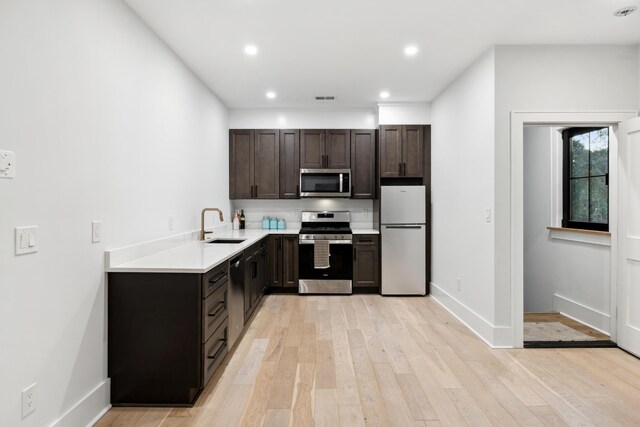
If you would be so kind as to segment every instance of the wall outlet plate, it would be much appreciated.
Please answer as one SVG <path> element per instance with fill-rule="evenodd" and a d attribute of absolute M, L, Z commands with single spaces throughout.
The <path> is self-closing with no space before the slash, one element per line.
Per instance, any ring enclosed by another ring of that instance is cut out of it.
<path fill-rule="evenodd" d="M 23 418 L 35 411 L 36 407 L 36 382 L 23 390 L 22 391 L 22 416 Z"/>
<path fill-rule="evenodd" d="M 15 227 L 15 254 L 20 255 L 38 252 L 38 226 L 29 226 L 27 227 Z"/>
<path fill-rule="evenodd" d="M 6 178 L 11 179 L 15 178 L 16 174 L 16 158 L 15 153 L 10 151 L 0 150 L 0 178 Z"/>
<path fill-rule="evenodd" d="M 101 241 L 102 232 L 101 221 L 92 221 L 92 241 L 93 243 L 97 243 Z"/>

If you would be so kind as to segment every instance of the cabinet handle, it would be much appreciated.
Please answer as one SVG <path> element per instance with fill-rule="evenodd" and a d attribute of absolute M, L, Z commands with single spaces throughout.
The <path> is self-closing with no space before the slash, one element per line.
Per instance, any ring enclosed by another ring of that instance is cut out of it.
<path fill-rule="evenodd" d="M 210 279 L 209 282 L 209 283 L 214 284 L 216 283 L 227 276 L 227 272 L 225 271 L 224 271 L 215 277 Z"/>
<path fill-rule="evenodd" d="M 255 185 L 255 198 L 258 198 L 258 187 L 259 186 Z"/>
<path fill-rule="evenodd" d="M 299 189 L 299 185 L 300 184 L 296 185 L 296 198 L 299 198 L 300 196 Z"/>
<path fill-rule="evenodd" d="M 216 310 L 213 311 L 207 314 L 211 317 L 215 317 L 217 316 L 224 310 L 225 306 L 225 302 L 221 302 L 216 306 Z"/>
<path fill-rule="evenodd" d="M 253 185 L 251 185 L 250 188 L 250 198 L 253 198 Z"/>
<path fill-rule="evenodd" d="M 402 176 L 402 163 L 398 163 L 399 169 L 398 167 L 399 172 L 399 176 Z"/>
<path fill-rule="evenodd" d="M 220 352 L 224 349 L 226 342 L 226 341 L 227 340 L 223 339 L 218 340 L 220 341 L 218 345 L 213 353 L 213 355 L 208 355 L 207 357 L 210 359 L 217 359 L 217 356 L 218 358 Z"/>
<path fill-rule="evenodd" d="M 403 176 L 406 176 L 406 163 L 403 163 Z"/>

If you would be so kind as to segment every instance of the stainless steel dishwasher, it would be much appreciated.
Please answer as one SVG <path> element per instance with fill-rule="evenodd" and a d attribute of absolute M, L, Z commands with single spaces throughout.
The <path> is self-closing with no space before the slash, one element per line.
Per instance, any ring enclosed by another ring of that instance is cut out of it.
<path fill-rule="evenodd" d="M 242 253 L 231 259 L 229 263 L 229 302 L 228 325 L 229 334 L 228 338 L 229 342 L 229 349 L 232 348 L 243 329 L 244 323 L 244 263 L 245 265 L 244 253 Z"/>

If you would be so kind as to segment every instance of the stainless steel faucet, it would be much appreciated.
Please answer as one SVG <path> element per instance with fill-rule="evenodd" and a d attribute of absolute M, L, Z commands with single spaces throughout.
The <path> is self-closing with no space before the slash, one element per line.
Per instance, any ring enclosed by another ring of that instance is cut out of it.
<path fill-rule="evenodd" d="M 204 225 L 204 218 L 205 212 L 210 211 L 216 211 L 220 214 L 219 215 L 220 222 L 223 222 L 223 215 L 222 211 L 218 208 L 204 208 L 201 213 L 201 225 L 200 236 L 200 240 L 204 240 L 205 238 L 205 234 L 212 233 L 210 232 L 205 232 Z"/>

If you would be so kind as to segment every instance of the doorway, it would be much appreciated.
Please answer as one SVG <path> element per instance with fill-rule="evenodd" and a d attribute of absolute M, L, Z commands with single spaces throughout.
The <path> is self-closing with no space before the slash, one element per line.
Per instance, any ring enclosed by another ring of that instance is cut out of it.
<path fill-rule="evenodd" d="M 627 112 L 512 112 L 511 117 L 511 217 L 510 225 L 511 231 L 511 298 L 513 347 L 522 348 L 524 341 L 524 189 L 524 130 L 526 125 L 567 126 L 612 126 L 614 130 L 619 123 L 637 116 L 637 111 Z M 618 249 L 617 234 L 617 179 L 617 161 L 610 164 L 610 217 L 609 226 L 611 234 L 610 239 L 610 266 L 616 266 Z M 609 294 L 609 313 L 616 313 L 617 301 L 617 286 L 610 286 Z M 616 342 L 616 316 L 609 316 L 609 334 L 612 341 Z M 615 133 L 610 140 L 610 157 L 618 160 L 618 150 Z M 617 283 L 617 268 L 610 268 L 610 283 Z"/>
<path fill-rule="evenodd" d="M 526 125 L 524 130 L 524 311 L 523 344 L 525 348 L 578 347 L 611 347 L 616 345 L 610 338 L 611 252 L 609 226 L 609 135 L 611 130 L 608 126 Z"/>

